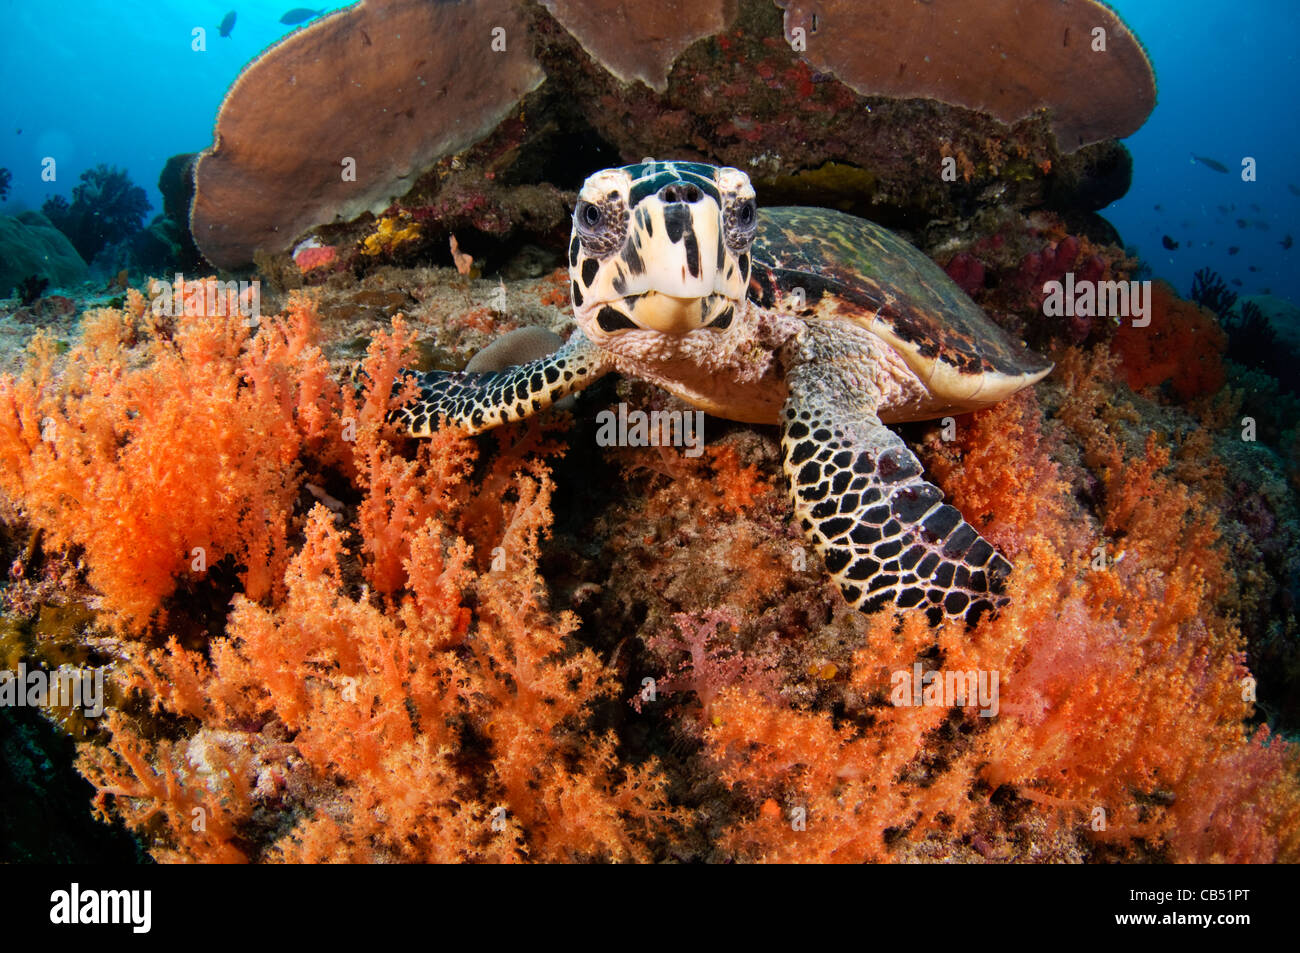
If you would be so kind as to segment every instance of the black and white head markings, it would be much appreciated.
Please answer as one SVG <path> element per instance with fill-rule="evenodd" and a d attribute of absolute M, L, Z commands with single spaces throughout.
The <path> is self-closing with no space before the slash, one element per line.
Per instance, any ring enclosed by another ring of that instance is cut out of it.
<path fill-rule="evenodd" d="M 743 306 L 749 278 L 749 251 L 757 228 L 755 193 L 746 174 L 738 170 L 684 162 L 648 162 L 595 173 L 583 184 L 575 210 L 570 252 L 571 290 L 576 320 L 586 334 L 599 344 L 622 332 L 639 330 L 682 336 L 703 329 L 726 330 Z"/>

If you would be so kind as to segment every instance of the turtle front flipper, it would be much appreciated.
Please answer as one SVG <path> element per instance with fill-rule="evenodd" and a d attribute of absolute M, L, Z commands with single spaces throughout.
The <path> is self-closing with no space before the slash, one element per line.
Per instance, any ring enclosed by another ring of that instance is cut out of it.
<path fill-rule="evenodd" d="M 471 433 L 478 433 L 509 421 L 523 419 L 543 410 L 570 394 L 583 389 L 611 369 L 608 359 L 579 331 L 575 331 L 566 344 L 551 354 L 527 363 L 494 372 L 410 372 L 398 378 L 395 387 L 401 387 L 407 378 L 414 378 L 418 387 L 417 398 L 394 414 L 395 420 L 413 436 L 429 436 L 438 428 L 440 418 L 445 418 L 448 425 L 460 427 Z"/>
<path fill-rule="evenodd" d="M 869 613 L 891 601 L 901 608 L 922 607 L 936 625 L 944 616 L 964 619 L 972 626 L 983 613 L 1008 602 L 1002 590 L 1011 565 L 961 517 L 956 508 L 942 503 L 943 491 L 922 478 L 922 466 L 901 439 L 883 425 L 875 413 L 883 391 L 869 369 L 874 355 L 857 353 L 857 369 L 820 351 L 795 364 L 786 377 L 790 393 L 782 412 L 782 451 L 797 516 L 850 605 Z"/>

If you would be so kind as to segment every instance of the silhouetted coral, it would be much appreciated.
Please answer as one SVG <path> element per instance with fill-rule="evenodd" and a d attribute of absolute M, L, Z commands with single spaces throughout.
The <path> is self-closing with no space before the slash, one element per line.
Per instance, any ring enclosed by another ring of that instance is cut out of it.
<path fill-rule="evenodd" d="M 151 205 L 143 189 L 131 183 L 126 171 L 102 164 L 83 172 L 80 178 L 81 183 L 74 188 L 71 203 L 60 196 L 50 197 L 42 207 L 42 211 L 69 239 L 82 257 L 89 262 L 107 245 L 126 239 L 141 229 L 144 219 Z"/>
<path fill-rule="evenodd" d="M 1190 293 L 1190 299 L 1209 309 L 1221 318 L 1225 318 L 1237 298 L 1237 294 L 1231 290 L 1218 274 L 1209 268 L 1203 268 L 1195 272 Z"/>
<path fill-rule="evenodd" d="M 49 285 L 49 279 L 36 275 L 30 275 L 22 280 L 16 288 L 21 304 L 27 306 L 33 304 L 43 293 Z"/>
<path fill-rule="evenodd" d="M 15 216 L 0 216 L 0 296 L 8 296 L 21 281 L 32 275 L 47 278 L 56 286 L 66 288 L 84 279 L 87 267 L 67 237 L 60 231 L 41 213 L 28 211 Z"/>
<path fill-rule="evenodd" d="M 1293 393 L 1300 392 L 1300 355 L 1295 352 L 1290 341 L 1281 339 L 1272 321 L 1254 301 L 1247 301 L 1222 316 L 1223 327 L 1228 336 L 1227 357 L 1249 368 L 1257 368 L 1277 380 L 1284 389 Z"/>
<path fill-rule="evenodd" d="M 190 230 L 190 206 L 194 190 L 193 169 L 196 156 L 190 152 L 169 157 L 159 176 L 158 189 L 163 197 L 163 214 L 155 217 L 148 227 L 135 234 L 129 242 L 119 243 L 122 265 L 143 270 L 148 273 L 165 274 L 177 269 L 187 273 L 199 269 L 202 259 Z"/>
<path fill-rule="evenodd" d="M 12 175 L 9 169 L 0 167 L 0 200 L 6 200 L 11 187 Z"/>

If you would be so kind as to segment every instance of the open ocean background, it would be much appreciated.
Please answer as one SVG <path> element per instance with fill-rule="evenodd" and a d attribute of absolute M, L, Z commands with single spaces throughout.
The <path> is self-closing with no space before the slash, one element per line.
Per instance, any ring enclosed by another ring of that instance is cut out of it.
<path fill-rule="evenodd" d="M 1300 248 L 1283 248 L 1287 235 L 1300 239 L 1300 128 L 1297 118 L 1300 0 L 1115 0 L 1111 3 L 1145 44 L 1158 74 L 1158 106 L 1142 129 L 1126 141 L 1135 161 L 1130 194 L 1103 212 L 1152 270 L 1187 295 L 1194 270 L 1209 265 L 1244 294 L 1270 292 L 1300 303 Z M 13 172 L 12 192 L 0 210 L 7 214 L 38 207 L 51 194 L 69 194 L 82 171 L 101 162 L 125 167 L 161 212 L 157 176 L 169 155 L 206 148 L 221 98 L 244 65 L 272 42 L 296 28 L 277 22 L 295 3 L 155 0 L 50 3 L 46 0 L 1 0 L 0 60 L 4 77 L 0 98 L 0 164 Z M 43 156 L 58 158 L 58 182 L 45 184 L 38 176 Z M 231 8 L 238 14 L 231 37 L 220 38 L 217 25 Z M 1241 161 L 1248 155 L 1257 161 L 1257 181 L 1241 181 Z M 1230 169 L 1225 175 L 1191 160 L 1192 153 L 1214 159 Z M 206 27 L 206 52 L 191 50 L 193 28 Z M 1166 235 L 1180 247 L 1168 251 L 1161 243 Z"/>

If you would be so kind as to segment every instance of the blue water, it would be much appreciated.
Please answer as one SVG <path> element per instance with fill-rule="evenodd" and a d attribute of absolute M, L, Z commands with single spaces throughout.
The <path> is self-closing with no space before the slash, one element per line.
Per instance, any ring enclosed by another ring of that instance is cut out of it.
<path fill-rule="evenodd" d="M 101 163 L 125 167 L 135 183 L 145 188 L 157 214 L 163 209 L 156 182 L 165 160 L 176 153 L 199 151 L 211 144 L 213 124 L 223 96 L 244 65 L 274 41 L 298 28 L 277 22 L 284 13 L 296 7 L 332 10 L 348 4 L 295 0 L 54 0 L 0 0 L 0 58 L 5 83 L 0 97 L 0 167 L 9 167 L 14 177 L 8 201 L 0 204 L 0 213 L 11 214 L 24 208 L 38 208 L 50 194 L 70 195 L 82 171 Z M 56 157 L 56 183 L 41 181 L 41 160 Z M 238 15 L 228 38 L 217 35 L 222 17 L 233 8 Z M 194 28 L 205 28 L 205 52 L 193 50 Z"/>
<path fill-rule="evenodd" d="M 1300 247 L 1285 251 L 1280 244 L 1288 233 L 1300 240 L 1300 198 L 1286 186 L 1300 187 L 1300 127 L 1296 121 L 1300 0 L 1114 0 L 1113 5 L 1143 41 L 1156 67 L 1159 104 L 1145 126 L 1127 141 L 1136 165 L 1131 193 L 1103 213 L 1152 268 L 1186 294 L 1194 270 L 1207 265 L 1240 284 L 1242 294 L 1267 290 L 1300 301 Z M 13 172 L 12 192 L 1 213 L 39 206 L 50 194 L 69 194 L 83 170 L 102 162 L 125 167 L 161 212 L 156 180 L 165 160 L 174 153 L 197 151 L 210 144 L 212 123 L 224 92 L 246 62 L 292 28 L 278 23 L 279 16 L 299 2 L 136 0 L 49 2 L 45 0 L 1 1 L 0 61 L 5 75 L 0 100 L 0 164 Z M 239 15 L 231 37 L 219 38 L 216 26 L 232 7 Z M 41 182 L 40 163 L 46 155 L 57 158 L 57 182 Z M 1189 160 L 1192 153 L 1214 158 L 1231 169 L 1226 176 Z M 1245 155 L 1257 160 L 1257 182 L 1243 182 L 1239 171 Z M 206 51 L 192 50 L 193 28 L 206 27 Z M 1161 247 L 1164 234 L 1180 244 L 1174 252 Z"/>
<path fill-rule="evenodd" d="M 1300 302 L 1300 245 L 1285 251 L 1279 243 L 1289 234 L 1300 243 L 1300 199 L 1287 185 L 1300 189 L 1300 124 L 1296 121 L 1300 83 L 1300 2 L 1296 0 L 1115 0 L 1111 3 L 1143 42 L 1156 69 L 1159 103 L 1144 126 L 1125 142 L 1134 157 L 1134 182 L 1127 196 L 1102 213 L 1160 277 L 1168 278 L 1185 296 L 1195 270 L 1208 266 L 1243 285 L 1233 289 L 1244 295 L 1268 291 Z M 1226 176 L 1190 161 L 1191 153 L 1216 159 L 1230 170 Z M 1257 181 L 1241 181 L 1242 158 L 1256 159 Z M 1180 243 L 1176 251 L 1161 247 L 1163 234 Z M 1241 248 L 1237 255 L 1227 254 L 1232 245 Z"/>

